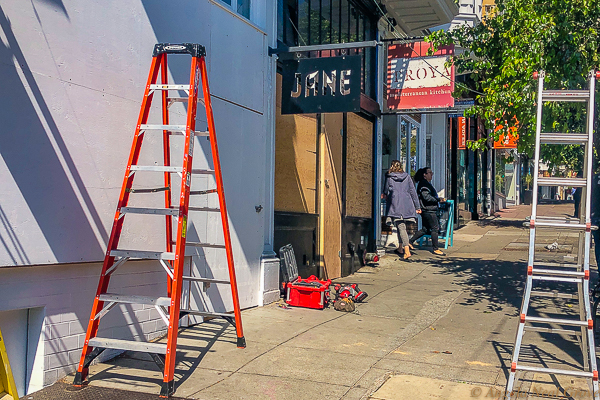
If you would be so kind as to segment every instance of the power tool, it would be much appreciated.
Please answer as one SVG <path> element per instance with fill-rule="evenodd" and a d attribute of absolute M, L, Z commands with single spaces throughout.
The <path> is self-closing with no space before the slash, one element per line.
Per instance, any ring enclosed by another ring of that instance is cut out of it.
<path fill-rule="evenodd" d="M 357 284 L 349 284 L 343 285 L 339 284 L 335 284 L 334 287 L 336 291 L 336 298 L 349 298 L 355 302 L 361 302 L 367 298 L 368 294 L 364 291 L 360 290 Z"/>

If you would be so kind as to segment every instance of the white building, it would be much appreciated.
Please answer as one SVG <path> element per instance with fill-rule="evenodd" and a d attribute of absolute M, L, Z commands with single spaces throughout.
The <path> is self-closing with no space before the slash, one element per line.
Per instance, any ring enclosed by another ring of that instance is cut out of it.
<path fill-rule="evenodd" d="M 233 6 L 218 0 L 164 2 L 131 0 L 112 2 L 58 0 L 25 2 L 8 0 L 0 6 L 0 116 L 0 183 L 0 328 L 5 338 L 20 396 L 36 390 L 75 370 L 79 359 L 87 325 L 151 61 L 153 46 L 159 42 L 194 42 L 206 46 L 208 67 L 238 278 L 241 306 L 245 308 L 262 304 L 261 255 L 272 253 L 273 153 L 273 93 L 274 61 L 268 55 L 268 46 L 274 46 L 275 4 L 269 0 L 243 1 Z M 124 314 L 113 311 L 102 320 L 101 331 L 109 331 L 114 338 L 151 338 L 163 334 L 165 326 L 154 308 L 127 307 Z M 128 262 L 111 283 L 111 287 L 132 294 L 162 295 L 166 288 L 166 274 L 156 261 Z M 121 238 L 148 250 L 164 248 L 164 219 L 150 216 L 132 219 Z M 191 216 L 189 234 L 201 238 L 217 238 L 220 233 L 218 219 L 197 213 Z M 195 257 L 200 273 L 210 271 L 215 277 L 226 276 L 226 263 L 216 263 L 220 256 L 207 250 L 203 257 Z M 189 78 L 190 56 L 173 56 L 169 64 L 171 82 L 186 83 Z M 213 285 L 207 295 L 216 311 L 231 310 L 229 292 L 218 293 Z M 195 166 L 202 166 L 209 154 L 208 141 L 196 138 Z M 198 189 L 209 188 L 213 182 L 197 182 Z M 198 125 L 205 121 L 202 108 L 198 109 Z M 157 144 L 148 139 L 148 149 Z"/>
<path fill-rule="evenodd" d="M 168 2 L 130 0 L 118 1 L 35 0 L 28 2 L 5 0 L 0 7 L 0 124 L 0 323 L 20 395 L 33 392 L 76 370 L 111 226 L 155 44 L 191 42 L 205 45 L 233 244 L 241 306 L 247 308 L 275 300 L 279 295 L 279 266 L 273 250 L 275 217 L 276 57 L 269 56 L 268 49 L 277 47 L 278 4 L 273 0 L 208 0 Z M 165 324 L 153 308 L 122 306 L 123 313 L 113 311 L 103 318 L 100 330 L 120 339 L 151 339 L 165 333 Z M 167 278 L 159 263 L 152 261 L 128 262 L 112 279 L 110 288 L 130 294 L 165 295 Z M 402 1 L 387 1 L 390 15 L 412 32 L 447 22 L 457 13 L 451 0 L 418 1 L 421 16 L 409 14 Z M 122 236 L 124 243 L 147 251 L 164 247 L 164 219 L 131 218 Z M 188 235 L 201 240 L 219 240 L 219 219 L 199 212 L 190 216 Z M 225 277 L 227 272 L 223 254 L 208 250 L 193 259 L 198 274 Z M 213 284 L 206 294 L 207 306 L 215 311 L 232 310 L 228 287 L 221 294 Z M 169 58 L 170 82 L 185 83 L 189 76 L 189 57 Z M 208 163 L 209 152 L 208 141 L 196 138 L 194 164 L 197 168 Z M 380 153 L 382 119 L 373 117 L 375 152 Z M 215 188 L 212 180 L 195 182 L 197 190 Z M 149 154 L 160 143 L 147 138 Z M 198 109 L 198 123 L 202 129 L 204 109 Z M 151 178 L 142 178 L 141 184 L 152 184 Z M 185 294 L 196 301 L 198 292 Z M 371 217 L 376 221 L 380 214 L 373 210 Z M 378 192 L 370 202 L 377 205 Z"/>

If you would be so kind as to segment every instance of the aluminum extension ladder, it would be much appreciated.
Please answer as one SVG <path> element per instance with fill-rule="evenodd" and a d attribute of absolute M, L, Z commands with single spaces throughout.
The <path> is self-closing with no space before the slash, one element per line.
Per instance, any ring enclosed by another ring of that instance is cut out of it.
<path fill-rule="evenodd" d="M 176 45 L 163 43 L 155 45 L 152 62 L 114 220 L 81 356 L 74 382 L 76 386 L 83 385 L 88 375 L 88 368 L 93 359 L 106 349 L 113 349 L 148 352 L 164 372 L 160 397 L 170 397 L 174 392 L 174 376 L 179 320 L 186 315 L 198 315 L 204 317 L 221 317 L 235 325 L 237 337 L 237 347 L 242 348 L 246 346 L 243 333 L 229 228 L 208 81 L 204 46 L 186 43 Z M 111 338 L 97 337 L 100 319 L 117 304 L 138 304 L 154 306 L 168 327 L 166 344 L 150 342 L 129 341 Z M 128 259 L 147 259 L 158 260 L 167 273 L 167 297 L 118 294 L 108 292 L 110 278 Z M 126 250 L 118 247 L 126 214 L 142 214 L 166 217 L 166 248 L 149 251 Z M 216 313 L 183 308 L 181 303 L 183 281 L 231 285 L 234 313 Z M 183 276 L 185 251 L 187 247 L 202 247 L 221 248 L 226 251 L 229 273 L 229 281 L 187 276 Z M 220 212 L 225 245 L 186 242 L 188 211 Z M 191 54 L 191 68 L 189 84 L 168 84 L 167 54 Z M 143 138 L 157 133 L 162 135 L 164 160 L 161 165 L 138 165 Z M 214 170 L 192 170 L 193 151 L 195 136 L 208 136 L 211 146 Z M 165 208 L 127 207 L 130 195 L 157 192 L 164 197 Z M 132 189 L 135 174 L 159 172 L 164 174 L 164 187 L 149 189 Z M 218 192 L 219 208 L 189 207 L 189 194 L 204 194 Z M 216 189 L 189 193 L 193 174 L 215 175 Z M 204 102 L 209 132 L 195 131 L 197 105 L 200 80 L 202 84 Z M 181 166 L 171 166 L 171 139 L 172 135 L 183 135 L 185 139 Z M 162 125 L 147 124 L 153 96 L 157 91 L 162 94 Z M 170 123 L 169 106 L 175 102 L 187 103 L 186 125 L 174 125 Z M 173 194 L 171 176 L 175 172 L 181 177 L 180 192 Z M 188 93 L 186 97 L 170 97 L 169 91 Z M 156 83 L 160 71 L 161 83 Z"/>
<path fill-rule="evenodd" d="M 542 71 L 533 75 L 538 81 L 538 92 L 534 174 L 532 212 L 529 223 L 530 233 L 526 286 L 520 314 L 520 320 L 517 332 L 509 377 L 506 389 L 506 399 L 517 398 L 518 394 L 513 395 L 517 371 L 525 371 L 587 378 L 591 380 L 594 400 L 600 400 L 593 328 L 593 318 L 591 312 L 589 293 L 589 282 L 590 274 L 589 263 L 591 232 L 591 190 L 586 190 L 592 187 L 592 157 L 595 81 L 598 76 L 594 71 L 589 74 L 589 90 L 544 90 L 544 78 L 546 74 Z M 519 364 L 519 356 L 525 331 L 579 335 L 578 329 L 563 329 L 568 326 L 581 328 L 581 346 L 584 362 L 584 370 L 557 369 Z M 527 315 L 531 296 L 549 297 L 575 298 L 575 295 L 545 291 L 532 291 L 534 280 L 577 284 L 580 313 L 580 319 L 566 319 L 535 317 Z M 569 178 L 539 177 L 540 144 L 560 145 L 567 144 L 577 144 L 585 146 L 585 156 L 583 178 Z M 579 233 L 579 241 L 577 262 L 566 264 L 562 262 L 551 263 L 535 261 L 536 230 L 541 228 L 558 229 L 568 229 Z M 588 108 L 586 130 L 586 134 L 568 133 L 541 133 L 542 109 L 544 102 L 586 102 Z M 580 219 L 539 216 L 537 212 L 538 190 L 539 186 L 563 186 L 582 187 L 584 192 L 581 207 L 586 211 L 579 213 Z M 538 324 L 553 326 L 544 327 Z M 558 325 L 563 328 L 554 328 Z"/>

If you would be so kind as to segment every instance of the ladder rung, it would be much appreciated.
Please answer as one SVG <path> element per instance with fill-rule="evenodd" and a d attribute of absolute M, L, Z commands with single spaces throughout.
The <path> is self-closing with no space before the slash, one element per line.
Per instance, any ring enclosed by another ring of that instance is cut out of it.
<path fill-rule="evenodd" d="M 140 124 L 140 131 L 153 130 L 164 131 L 168 131 L 174 134 L 185 134 L 187 127 L 186 125 L 171 125 L 149 124 Z M 196 136 L 209 136 L 208 131 L 195 131 L 194 134 Z"/>
<path fill-rule="evenodd" d="M 167 345 L 160 343 L 140 342 L 106 338 L 95 337 L 90 339 L 88 342 L 88 346 L 115 349 L 133 351 L 153 353 L 156 354 L 166 354 L 167 349 Z"/>
<path fill-rule="evenodd" d="M 118 303 L 135 304 L 155 305 L 169 307 L 171 304 L 171 299 L 168 297 L 156 297 L 133 295 L 126 295 L 118 294 L 107 293 L 97 296 L 100 301 L 106 301 Z"/>
<path fill-rule="evenodd" d="M 163 131 L 180 132 L 185 132 L 187 127 L 186 125 L 172 125 L 152 124 L 141 124 L 140 126 L 140 130 L 159 130 Z"/>
<path fill-rule="evenodd" d="M 541 276 L 532 276 L 533 281 L 534 280 L 551 281 L 555 282 L 576 283 L 581 283 L 582 279 L 583 278 L 569 278 L 561 277 Z"/>
<path fill-rule="evenodd" d="M 230 284 L 230 281 L 224 280 L 220 280 L 211 278 L 207 278 L 188 276 L 182 276 L 183 280 L 211 283 L 220 284 Z"/>
<path fill-rule="evenodd" d="M 578 296 L 573 294 L 561 293 L 555 291 L 549 292 L 550 291 L 545 291 L 531 290 L 531 295 L 535 296 L 544 297 L 555 298 L 574 299 L 578 299 Z"/>
<path fill-rule="evenodd" d="M 181 173 L 183 169 L 182 167 L 174 166 L 150 166 L 132 165 L 130 168 L 131 171 L 145 171 L 162 172 L 166 172 Z"/>
<path fill-rule="evenodd" d="M 575 320 L 571 319 L 546 318 L 542 317 L 537 317 L 525 316 L 525 322 L 544 323 L 552 323 L 564 325 L 581 326 L 588 326 L 588 321 Z"/>
<path fill-rule="evenodd" d="M 568 229 L 581 230 L 581 229 L 585 230 L 587 225 L 581 224 L 579 220 L 574 218 L 554 217 L 536 217 L 534 221 L 535 227 L 548 227 Z M 530 225 L 529 221 L 528 223 L 523 224 L 527 226 Z"/>
<path fill-rule="evenodd" d="M 187 102 L 189 99 L 189 97 L 167 97 L 167 101 L 172 103 L 179 102 Z M 204 104 L 204 100 L 200 97 L 196 99 L 199 103 Z"/>
<path fill-rule="evenodd" d="M 585 134 L 561 133 L 540 133 L 540 139 L 541 143 L 548 144 L 584 144 L 588 142 L 589 137 Z"/>
<path fill-rule="evenodd" d="M 210 175 L 214 175 L 215 173 L 215 171 L 214 170 L 204 169 L 192 169 L 191 172 L 193 174 L 199 174 Z"/>
<path fill-rule="evenodd" d="M 191 242 L 186 242 L 186 247 L 196 247 L 215 248 L 224 249 L 226 248 L 225 245 L 211 244 L 207 243 Z"/>
<path fill-rule="evenodd" d="M 207 317 L 216 317 L 233 318 L 234 314 L 227 313 L 223 313 L 209 312 L 196 310 L 186 309 L 181 309 L 180 312 Z"/>
<path fill-rule="evenodd" d="M 188 84 L 151 84 L 150 86 L 150 90 L 190 90 L 190 85 Z"/>
<path fill-rule="evenodd" d="M 587 90 L 542 90 L 542 101 L 555 101 L 578 102 L 584 102 L 588 100 L 590 96 L 590 92 Z"/>
<path fill-rule="evenodd" d="M 593 372 L 571 370 L 567 370 L 548 368 L 528 366 L 524 366 L 517 363 L 516 370 L 536 372 L 551 374 L 564 375 L 576 376 L 588 378 L 593 378 Z"/>
<path fill-rule="evenodd" d="M 560 275 L 568 277 L 584 277 L 585 273 L 584 272 L 574 271 L 569 271 L 557 270 L 549 269 L 533 268 L 532 271 L 533 274 L 548 275 Z"/>
<path fill-rule="evenodd" d="M 576 268 L 580 267 L 576 264 L 568 263 L 557 263 L 551 262 L 537 261 L 533 263 L 537 266 L 549 267 L 570 268 Z"/>
<path fill-rule="evenodd" d="M 578 330 L 567 329 L 553 328 L 538 327 L 530 326 L 525 326 L 525 331 L 530 331 L 547 333 L 558 334 L 567 334 L 571 335 L 580 336 L 582 331 Z"/>
<path fill-rule="evenodd" d="M 220 212 L 220 209 L 218 208 L 200 207 L 188 207 L 188 211 L 199 211 L 216 212 Z"/>
<path fill-rule="evenodd" d="M 175 260 L 175 253 L 171 252 L 157 252 L 147 251 L 129 250 L 115 249 L 110 252 L 110 255 L 116 257 L 126 257 L 144 259 L 169 260 Z"/>
<path fill-rule="evenodd" d="M 538 180 L 538 186 L 563 186 L 584 187 L 587 185 L 587 180 L 583 178 L 573 178 L 551 177 L 539 177 Z"/>
<path fill-rule="evenodd" d="M 129 207 L 122 207 L 120 210 L 121 213 L 142 214 L 157 215 L 164 215 L 179 216 L 179 209 L 159 208 L 151 208 Z"/>

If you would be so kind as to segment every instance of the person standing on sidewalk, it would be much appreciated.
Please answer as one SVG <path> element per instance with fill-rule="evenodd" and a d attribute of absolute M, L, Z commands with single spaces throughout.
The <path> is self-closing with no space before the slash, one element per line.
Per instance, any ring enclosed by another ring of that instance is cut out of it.
<path fill-rule="evenodd" d="M 393 160 L 390 168 L 386 174 L 386 178 L 383 195 L 386 200 L 386 204 L 387 208 L 386 215 L 396 226 L 404 252 L 403 258 L 406 260 L 411 256 L 410 250 L 412 247 L 409 240 L 406 228 L 406 222 L 412 222 L 416 223 L 417 214 L 421 212 L 418 198 L 413 181 L 408 173 L 404 172 L 401 163 L 397 160 Z"/>
<path fill-rule="evenodd" d="M 432 242 L 432 253 L 438 255 L 445 255 L 445 253 L 439 249 L 438 237 L 439 233 L 439 224 L 437 214 L 439 206 L 439 202 L 445 200 L 439 198 L 437 192 L 430 182 L 433 176 L 433 172 L 429 166 L 418 170 L 415 175 L 415 180 L 417 183 L 417 191 L 420 202 L 422 225 L 422 229 L 415 233 L 410 240 L 411 244 L 426 234 L 430 234 Z"/>

